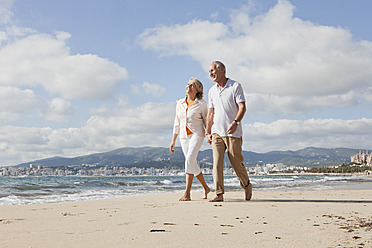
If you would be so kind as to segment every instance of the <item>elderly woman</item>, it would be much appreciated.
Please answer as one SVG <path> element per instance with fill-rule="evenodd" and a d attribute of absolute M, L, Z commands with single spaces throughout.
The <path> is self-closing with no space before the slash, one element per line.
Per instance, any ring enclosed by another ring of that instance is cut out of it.
<path fill-rule="evenodd" d="M 197 161 L 197 156 L 205 137 L 205 129 L 206 117 L 208 110 L 206 101 L 203 100 L 203 85 L 197 78 L 191 78 L 186 87 L 186 97 L 177 101 L 172 141 L 170 146 L 170 150 L 173 154 L 174 152 L 175 143 L 178 135 L 180 136 L 180 142 L 185 158 L 186 186 L 186 190 L 184 196 L 178 200 L 183 201 L 191 201 L 191 188 L 194 176 L 199 180 L 203 188 L 204 193 L 203 195 L 203 199 L 207 199 L 207 195 L 210 191 L 210 189 L 206 183 Z"/>

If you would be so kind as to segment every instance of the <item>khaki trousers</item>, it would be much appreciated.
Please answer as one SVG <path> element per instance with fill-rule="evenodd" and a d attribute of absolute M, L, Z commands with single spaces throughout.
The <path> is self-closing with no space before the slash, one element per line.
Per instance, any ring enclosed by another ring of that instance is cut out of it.
<path fill-rule="evenodd" d="M 224 177 L 223 173 L 224 155 L 227 148 L 228 157 L 233 168 L 236 174 L 240 181 L 241 188 L 246 188 L 250 183 L 248 175 L 246 168 L 243 164 L 244 158 L 242 154 L 242 138 L 228 137 L 222 137 L 217 134 L 213 134 L 212 137 L 213 161 L 213 178 L 217 195 L 224 194 Z"/>

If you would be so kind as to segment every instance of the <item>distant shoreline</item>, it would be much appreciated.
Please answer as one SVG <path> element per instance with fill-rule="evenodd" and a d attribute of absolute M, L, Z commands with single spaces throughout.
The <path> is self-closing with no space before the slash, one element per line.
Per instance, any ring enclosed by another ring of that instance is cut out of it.
<path fill-rule="evenodd" d="M 261 176 L 362 176 L 371 177 L 372 179 L 372 175 L 369 175 L 365 173 L 361 173 L 357 172 L 359 173 L 276 173 L 260 175 Z"/>
<path fill-rule="evenodd" d="M 275 173 L 253 174 L 249 174 L 249 176 L 358 176 L 372 179 L 372 174 L 360 173 L 361 172 L 355 173 L 309 173 L 305 172 L 307 173 Z M 184 176 L 184 174 L 168 175 L 153 175 L 143 174 L 141 175 L 93 175 L 89 176 L 85 175 L 66 175 L 60 176 L 56 175 L 52 175 L 32 176 L 34 175 L 28 176 L 23 175 L 21 176 L 0 176 L 0 178 L 13 178 L 32 177 L 36 177 L 34 178 L 41 177 L 125 177 L 160 177 L 180 177 Z M 235 174 L 225 174 L 225 176 L 235 176 Z M 204 174 L 204 176 L 214 176 L 211 174 Z"/>

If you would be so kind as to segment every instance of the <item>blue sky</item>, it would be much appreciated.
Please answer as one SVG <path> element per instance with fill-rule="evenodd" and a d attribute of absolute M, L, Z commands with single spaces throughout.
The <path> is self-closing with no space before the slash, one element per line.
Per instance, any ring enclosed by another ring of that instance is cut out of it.
<path fill-rule="evenodd" d="M 188 79 L 195 76 L 203 82 L 206 93 L 213 84 L 207 73 L 209 64 L 213 59 L 225 62 L 228 76 L 242 83 L 247 99 L 247 113 L 242 123 L 244 132 L 244 149 L 257 152 L 277 150 L 296 150 L 310 146 L 332 148 L 340 147 L 372 149 L 372 110 L 372 36 L 370 11 L 372 2 L 368 0 L 349 1 L 345 0 L 239 1 L 169 1 L 69 0 L 0 0 L 0 165 L 12 165 L 37 159 L 58 156 L 68 157 L 108 151 L 123 147 L 157 146 L 166 147 L 170 144 L 176 99 L 183 98 Z M 202 149 L 211 148 L 205 143 Z"/>

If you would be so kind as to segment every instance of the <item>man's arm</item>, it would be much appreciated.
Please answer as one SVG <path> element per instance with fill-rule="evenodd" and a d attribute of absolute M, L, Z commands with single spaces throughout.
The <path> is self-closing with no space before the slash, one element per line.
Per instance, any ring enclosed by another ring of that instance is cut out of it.
<path fill-rule="evenodd" d="M 236 132 L 238 125 L 236 121 L 239 121 L 240 123 L 243 118 L 246 111 L 246 107 L 245 102 L 242 102 L 238 103 L 238 112 L 235 118 L 235 121 L 232 122 L 229 127 L 227 131 L 228 134 L 232 134 Z"/>
<path fill-rule="evenodd" d="M 207 116 L 206 125 L 206 126 L 207 141 L 210 145 L 212 141 L 211 129 L 213 124 L 214 116 L 214 108 L 209 108 Z"/>

